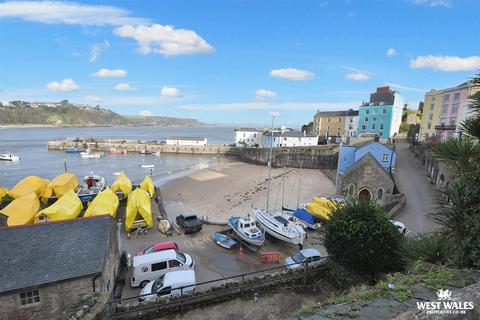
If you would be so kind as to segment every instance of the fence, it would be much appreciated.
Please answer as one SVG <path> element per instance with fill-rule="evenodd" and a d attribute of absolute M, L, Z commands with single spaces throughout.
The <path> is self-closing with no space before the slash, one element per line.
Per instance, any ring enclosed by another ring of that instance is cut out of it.
<path fill-rule="evenodd" d="M 297 285 L 308 286 L 312 280 L 328 271 L 329 267 L 324 263 L 327 257 L 321 259 L 322 264 L 320 266 L 307 263 L 303 265 L 295 263 L 288 265 L 269 268 L 262 270 L 214 280 L 197 283 L 193 294 L 190 285 L 176 289 L 180 291 L 178 296 L 168 299 L 163 299 L 151 302 L 138 302 L 139 300 L 148 300 L 148 296 L 157 295 L 157 292 L 153 293 L 112 300 L 107 303 L 107 309 L 110 310 L 108 319 L 151 319 L 166 315 L 171 313 L 180 312 L 193 308 L 214 303 L 218 303 L 236 298 L 263 291 L 282 285 L 295 283 Z M 297 267 L 292 270 L 291 267 Z"/>

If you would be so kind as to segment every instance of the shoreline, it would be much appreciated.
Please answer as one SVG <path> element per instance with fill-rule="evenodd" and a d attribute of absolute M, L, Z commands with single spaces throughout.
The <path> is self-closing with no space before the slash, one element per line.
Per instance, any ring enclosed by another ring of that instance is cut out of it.
<path fill-rule="evenodd" d="M 217 127 L 214 125 L 190 126 L 166 125 L 106 125 L 108 124 L 91 126 L 87 125 L 60 125 L 46 124 L 0 124 L 0 129 L 19 128 L 103 128 L 126 127 L 161 127 L 184 128 L 190 128 L 195 127 L 193 128 L 208 127 Z"/>
<path fill-rule="evenodd" d="M 162 201 L 181 204 L 186 210 L 212 221 L 225 223 L 231 215 L 244 216 L 250 214 L 253 207 L 264 207 L 266 203 L 268 178 L 268 171 L 266 166 L 257 165 L 245 163 L 235 159 L 223 157 L 214 165 L 162 183 L 161 191 L 162 195 Z M 318 169 L 272 168 L 272 175 L 270 197 L 270 208 L 281 211 L 282 206 L 294 209 L 299 205 L 310 202 L 313 196 L 320 195 L 335 195 L 335 183 Z"/>

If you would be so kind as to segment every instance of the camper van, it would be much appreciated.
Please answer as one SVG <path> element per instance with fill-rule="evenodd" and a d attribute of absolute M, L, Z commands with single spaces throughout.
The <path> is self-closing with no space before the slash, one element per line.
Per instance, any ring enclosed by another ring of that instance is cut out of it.
<path fill-rule="evenodd" d="M 157 280 L 149 282 L 141 291 L 141 297 L 139 297 L 139 302 L 145 301 L 149 302 L 164 298 L 168 298 L 176 296 L 188 295 L 194 292 L 196 283 L 194 270 L 183 270 L 181 271 L 175 271 L 169 272 L 158 278 Z"/>
<path fill-rule="evenodd" d="M 149 282 L 157 279 L 168 272 L 194 269 L 194 263 L 193 259 L 190 255 L 172 250 L 163 250 L 165 251 L 156 252 L 149 254 L 134 257 L 133 260 L 132 268 L 131 287 L 137 287 L 139 286 L 144 287 Z"/>

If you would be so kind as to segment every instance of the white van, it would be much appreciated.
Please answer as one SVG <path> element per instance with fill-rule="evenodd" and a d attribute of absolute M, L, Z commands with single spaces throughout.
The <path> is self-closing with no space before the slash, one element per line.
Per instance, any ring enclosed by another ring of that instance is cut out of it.
<path fill-rule="evenodd" d="M 142 297 L 139 297 L 139 301 L 154 301 L 158 299 L 184 295 L 193 293 L 196 285 L 195 274 L 195 270 L 184 270 L 180 271 L 176 271 L 168 272 L 154 281 L 149 282 L 141 291 Z"/>
<path fill-rule="evenodd" d="M 131 287 L 137 287 L 139 286 L 144 287 L 149 282 L 157 279 L 161 276 L 170 271 L 174 271 L 194 269 L 194 263 L 193 259 L 190 255 L 172 250 L 166 250 L 134 257 L 133 260 L 132 268 Z"/>

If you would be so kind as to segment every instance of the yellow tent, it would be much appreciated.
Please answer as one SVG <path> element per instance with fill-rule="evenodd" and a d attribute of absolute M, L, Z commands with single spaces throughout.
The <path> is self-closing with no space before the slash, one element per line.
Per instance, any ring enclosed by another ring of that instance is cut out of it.
<path fill-rule="evenodd" d="M 111 187 L 111 191 L 115 192 L 119 190 L 123 192 L 125 198 L 126 197 L 130 194 L 130 193 L 132 189 L 132 184 L 130 180 L 125 174 L 123 170 L 118 177 L 114 182 Z"/>
<path fill-rule="evenodd" d="M 152 227 L 153 223 L 152 218 L 151 205 L 151 201 L 149 197 L 147 192 L 139 188 L 138 188 L 129 194 L 126 208 L 125 227 L 126 230 L 129 231 L 138 227 Z"/>
<path fill-rule="evenodd" d="M 104 191 L 100 192 L 89 205 L 87 209 L 84 214 L 84 217 L 95 216 L 97 215 L 108 214 L 115 218 L 119 204 L 119 200 L 117 196 L 111 189 L 107 187 Z"/>
<path fill-rule="evenodd" d="M 152 180 L 150 176 L 146 176 L 145 178 L 140 185 L 140 188 L 148 192 L 152 199 L 155 193 L 155 188 Z"/>
<path fill-rule="evenodd" d="M 319 218 L 328 220 L 330 217 L 331 209 L 327 208 L 316 202 L 313 201 L 306 205 L 306 210 L 310 213 L 314 215 Z"/>
<path fill-rule="evenodd" d="M 42 210 L 35 216 L 34 222 L 36 223 L 48 221 L 52 221 L 72 219 L 77 218 L 82 210 L 83 206 L 81 201 L 75 193 L 74 190 L 70 189 L 62 197 L 49 207 Z"/>
<path fill-rule="evenodd" d="M 7 195 L 8 191 L 8 189 L 4 187 L 0 187 L 0 203 L 2 202 L 3 198 Z"/>
<path fill-rule="evenodd" d="M 28 194 L 33 193 L 37 194 L 38 197 L 40 197 L 44 191 L 47 185 L 47 181 L 37 176 L 28 176 L 16 184 L 15 187 L 10 190 L 8 194 L 14 198 L 19 198 Z"/>
<path fill-rule="evenodd" d="M 55 196 L 59 199 L 70 190 L 74 191 L 78 188 L 79 184 L 78 179 L 71 173 L 66 172 L 61 174 L 53 179 L 53 180 L 49 182 L 42 196 L 42 201 L 47 204 L 49 197 Z"/>
<path fill-rule="evenodd" d="M 32 193 L 16 199 L 12 201 L 9 205 L 0 211 L 0 213 L 5 215 L 8 217 L 7 222 L 7 226 L 14 226 L 28 224 L 32 223 L 35 216 L 40 209 L 40 202 L 38 197 L 35 193 Z"/>

